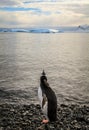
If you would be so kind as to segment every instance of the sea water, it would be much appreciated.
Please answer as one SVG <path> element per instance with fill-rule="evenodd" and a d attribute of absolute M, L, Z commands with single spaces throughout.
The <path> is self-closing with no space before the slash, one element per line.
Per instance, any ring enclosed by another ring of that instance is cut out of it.
<path fill-rule="evenodd" d="M 55 92 L 57 97 L 58 103 L 59 104 L 64 103 L 69 104 L 73 103 L 82 104 L 89 104 L 89 34 L 87 33 L 62 33 L 54 34 L 38 33 L 40 34 L 32 33 L 25 33 L 17 32 L 15 33 L 0 33 L 0 103 L 13 103 L 20 104 L 18 103 L 25 104 L 36 103 L 38 102 L 37 91 L 40 84 L 40 77 L 43 70 L 44 69 L 48 78 L 48 83 L 49 81 L 50 86 Z"/>

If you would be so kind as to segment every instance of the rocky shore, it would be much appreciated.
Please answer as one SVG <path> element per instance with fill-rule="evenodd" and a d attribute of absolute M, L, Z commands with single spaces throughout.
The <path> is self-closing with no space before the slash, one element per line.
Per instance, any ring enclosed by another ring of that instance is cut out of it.
<path fill-rule="evenodd" d="M 1 104 L 0 107 L 0 130 L 89 130 L 89 106 L 70 105 L 67 105 L 69 106 L 62 104 L 59 107 L 58 105 L 57 115 L 58 113 L 57 118 L 58 118 L 56 122 L 50 122 L 47 124 L 46 125 L 42 123 L 42 120 L 44 116 L 39 105 L 40 104 L 21 105 L 5 104 Z"/>

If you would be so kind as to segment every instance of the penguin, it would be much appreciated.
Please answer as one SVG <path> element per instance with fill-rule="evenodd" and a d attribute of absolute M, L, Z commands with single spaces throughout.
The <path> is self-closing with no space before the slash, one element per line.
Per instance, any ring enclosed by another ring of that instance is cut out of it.
<path fill-rule="evenodd" d="M 40 87 L 38 89 L 38 97 L 40 102 L 41 108 L 44 114 L 47 119 L 42 119 L 44 120 L 41 122 L 46 123 L 50 122 L 48 121 L 53 122 L 57 120 L 57 99 L 55 93 L 50 86 L 47 80 L 47 77 L 45 71 L 44 73 L 44 69 L 40 78 Z"/>

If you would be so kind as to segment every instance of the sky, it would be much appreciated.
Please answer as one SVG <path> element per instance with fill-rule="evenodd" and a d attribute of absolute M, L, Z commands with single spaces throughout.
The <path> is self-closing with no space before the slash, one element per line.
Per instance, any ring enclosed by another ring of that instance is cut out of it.
<path fill-rule="evenodd" d="M 47 27 L 52 26 L 50 27 L 68 26 L 73 26 L 84 25 L 89 24 L 89 0 L 0 0 L 0 27 L 8 28 L 23 27 L 34 27 L 32 26 L 41 27 Z"/>

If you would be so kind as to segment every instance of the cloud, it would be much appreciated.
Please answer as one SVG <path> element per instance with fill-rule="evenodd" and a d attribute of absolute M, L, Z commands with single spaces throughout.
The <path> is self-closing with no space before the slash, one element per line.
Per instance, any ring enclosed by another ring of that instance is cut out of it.
<path fill-rule="evenodd" d="M 0 7 L 15 6 L 22 6 L 24 4 L 19 0 L 0 0 Z"/>
<path fill-rule="evenodd" d="M 40 4 L 47 4 L 54 3 L 52 4 L 56 3 L 58 3 L 62 4 L 60 3 L 67 4 L 72 4 L 70 3 L 75 4 L 75 3 L 79 4 L 77 3 L 82 4 L 89 4 L 89 0 L 0 0 L 0 5 L 1 7 L 5 6 L 3 7 L 10 6 L 20 6 L 18 7 L 30 4 L 35 4 L 33 3 Z"/>
<path fill-rule="evenodd" d="M 64 25 L 66 26 L 71 25 L 88 24 L 89 22 L 89 10 L 88 12 L 89 5 L 87 0 L 78 0 L 80 1 L 74 0 L 38 0 L 3 0 L 1 1 L 0 2 L 0 27 L 23 27 L 40 26 L 57 26 Z"/>
<path fill-rule="evenodd" d="M 89 0 L 28 0 L 24 1 L 25 4 L 34 3 L 45 3 L 43 2 L 47 3 L 52 2 L 50 3 L 54 2 L 52 3 L 56 2 L 59 3 L 57 2 L 62 3 L 68 3 L 66 4 L 73 3 L 71 4 L 76 3 L 80 3 L 78 4 L 82 3 L 81 4 L 87 3 L 85 4 L 89 4 Z"/>
<path fill-rule="evenodd" d="M 15 12 L 20 11 L 32 11 L 41 12 L 41 9 L 37 8 L 30 8 L 18 7 L 0 7 L 0 10 L 5 11 L 12 11 L 10 12 L 17 11 Z"/>
<path fill-rule="evenodd" d="M 73 11 L 75 13 L 85 15 L 88 17 L 89 15 L 89 4 L 83 4 L 85 5 L 81 4 L 82 5 L 79 4 L 75 5 L 77 4 L 73 5 L 69 5 L 69 10 Z"/>

